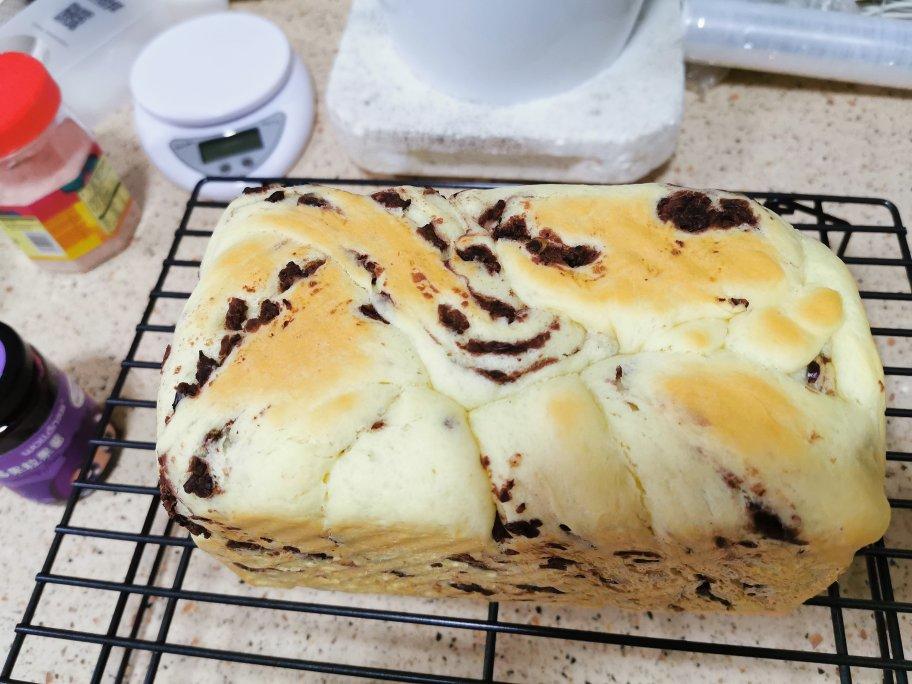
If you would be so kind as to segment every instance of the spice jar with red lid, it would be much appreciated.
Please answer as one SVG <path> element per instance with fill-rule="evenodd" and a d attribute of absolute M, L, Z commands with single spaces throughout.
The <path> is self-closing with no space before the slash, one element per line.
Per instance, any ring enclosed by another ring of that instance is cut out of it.
<path fill-rule="evenodd" d="M 66 272 L 85 272 L 123 250 L 131 239 L 140 217 L 139 208 L 97 142 L 61 105 L 60 89 L 42 64 L 23 52 L 0 53 L 0 217 L 0 233 L 4 233 L 33 261 L 48 270 Z"/>

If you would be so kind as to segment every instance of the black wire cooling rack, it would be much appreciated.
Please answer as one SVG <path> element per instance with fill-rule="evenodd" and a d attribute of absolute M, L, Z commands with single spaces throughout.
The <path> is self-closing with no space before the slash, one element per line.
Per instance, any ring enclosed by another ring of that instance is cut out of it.
<path fill-rule="evenodd" d="M 907 517 L 912 504 L 903 474 L 912 458 L 912 406 L 898 406 L 906 396 L 903 379 L 912 375 L 912 328 L 878 326 L 878 319 L 906 320 L 912 297 L 912 258 L 898 209 L 888 200 L 859 197 L 753 192 L 749 194 L 805 231 L 813 232 L 849 265 L 859 283 L 884 362 L 888 385 L 888 491 L 894 519 L 884 540 L 861 550 L 848 574 L 802 607 L 803 619 L 723 617 L 732 628 L 712 639 L 695 638 L 692 632 L 645 634 L 638 627 L 606 631 L 554 621 L 544 625 L 532 609 L 510 620 L 495 602 L 467 617 L 454 615 L 467 601 L 433 601 L 434 610 L 396 610 L 364 606 L 363 596 L 312 592 L 303 601 L 290 589 L 271 598 L 226 578 L 231 574 L 216 568 L 218 581 L 196 589 L 186 586 L 192 559 L 205 564 L 187 534 L 164 516 L 154 481 L 154 397 L 161 357 L 182 304 L 194 282 L 211 225 L 225 204 L 197 200 L 203 187 L 226 179 L 204 179 L 193 191 L 109 397 L 94 445 L 123 450 L 112 482 L 87 482 L 85 467 L 66 506 L 13 641 L 0 680 L 14 682 L 65 667 L 70 678 L 82 681 L 152 681 L 173 663 L 212 661 L 246 666 L 246 676 L 273 679 L 279 668 L 338 676 L 414 682 L 489 682 L 515 679 L 550 681 L 553 675 L 510 668 L 501 653 L 511 639 L 527 638 L 537 650 L 547 642 L 574 664 L 578 657 L 601 658 L 602 672 L 610 672 L 619 656 L 642 658 L 648 680 L 685 678 L 682 652 L 702 654 L 698 660 L 719 656 L 732 673 L 806 673 L 845 682 L 876 679 L 905 684 L 912 663 L 904 654 L 903 636 L 911 629 L 912 602 L 901 601 L 912 589 L 906 566 L 912 558 L 912 528 Z M 456 637 L 474 634 L 474 642 L 459 660 L 459 674 L 413 671 L 352 660 L 354 635 L 366 624 L 383 624 L 379 650 L 394 650 L 402 631 L 416 627 L 417 650 L 430 649 L 445 630 Z M 328 659 L 300 657 L 310 633 L 287 656 L 245 637 L 255 628 L 234 630 L 216 646 L 209 641 L 229 611 L 235 611 L 234 625 L 256 625 L 324 616 L 342 620 Z M 255 182 L 385 187 L 409 181 L 263 178 Z M 97 570 L 80 570 L 85 554 L 102 554 L 111 578 L 97 578 Z M 175 634 L 174 621 L 208 605 L 210 617 L 191 619 L 183 637 Z M 38 640 L 61 646 L 56 662 L 47 662 L 44 650 L 29 647 Z M 486 187 L 484 183 L 457 183 L 420 179 L 415 183 L 445 188 Z M 749 622 L 754 634 L 770 635 L 773 646 L 739 637 Z M 113 420 L 127 428 L 118 439 L 104 438 L 104 426 Z M 176 675 L 177 666 L 162 677 L 172 681 L 199 681 L 197 675 Z M 59 593 L 66 590 L 75 595 L 67 609 Z M 65 645 L 77 642 L 78 659 Z M 762 670 L 772 662 L 782 670 Z"/>

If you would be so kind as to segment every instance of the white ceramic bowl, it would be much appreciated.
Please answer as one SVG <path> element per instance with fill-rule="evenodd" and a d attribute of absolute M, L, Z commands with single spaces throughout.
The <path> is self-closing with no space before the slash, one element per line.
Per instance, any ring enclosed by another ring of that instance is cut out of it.
<path fill-rule="evenodd" d="M 577 86 L 607 67 L 622 52 L 644 0 L 450 0 L 380 0 L 389 34 L 397 50 L 416 75 L 437 89 L 454 97 L 488 104 L 507 105 L 555 95 Z"/>

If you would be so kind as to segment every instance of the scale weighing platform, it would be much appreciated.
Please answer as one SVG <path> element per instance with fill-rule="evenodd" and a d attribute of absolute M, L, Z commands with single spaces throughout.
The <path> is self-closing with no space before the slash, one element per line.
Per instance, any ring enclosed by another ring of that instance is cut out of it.
<path fill-rule="evenodd" d="M 177 185 L 189 190 L 204 176 L 282 176 L 295 164 L 312 132 L 314 116 L 314 93 L 310 75 L 279 28 L 264 19 L 244 12 L 222 12 L 199 17 L 179 24 L 154 39 L 137 58 L 130 77 L 136 127 L 144 150 L 159 170 Z M 201 199 L 227 201 L 241 192 L 243 183 L 208 183 Z"/>

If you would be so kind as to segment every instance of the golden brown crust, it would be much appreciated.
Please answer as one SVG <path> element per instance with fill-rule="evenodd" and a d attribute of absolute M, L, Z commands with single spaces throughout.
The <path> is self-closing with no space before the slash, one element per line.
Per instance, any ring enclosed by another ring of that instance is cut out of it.
<path fill-rule="evenodd" d="M 169 512 L 209 537 L 197 542 L 250 582 L 427 595 L 611 603 L 627 607 L 774 611 L 787 609 L 830 583 L 858 547 L 881 536 L 890 515 L 883 493 L 884 439 L 882 373 L 855 285 L 837 257 L 762 207 L 736 195 L 647 185 L 614 187 L 538 186 L 462 192 L 450 198 L 418 188 L 392 188 L 369 197 L 314 185 L 247 194 L 230 205 L 215 232 L 162 374 L 158 447 Z"/>

